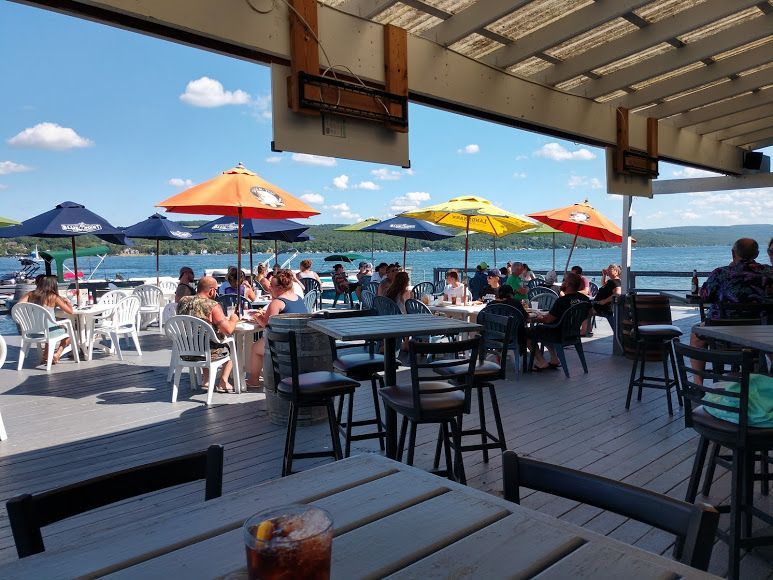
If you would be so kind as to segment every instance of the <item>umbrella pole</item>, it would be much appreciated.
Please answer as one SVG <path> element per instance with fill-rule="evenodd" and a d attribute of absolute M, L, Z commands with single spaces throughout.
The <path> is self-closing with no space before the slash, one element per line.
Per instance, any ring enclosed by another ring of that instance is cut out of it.
<path fill-rule="evenodd" d="M 157 285 L 161 284 L 160 283 L 160 278 L 159 269 L 160 271 L 159 262 L 160 241 L 158 238 L 156 241 L 156 261 L 157 281 Z"/>
<path fill-rule="evenodd" d="M 406 263 L 407 243 L 407 237 L 404 237 L 404 241 L 403 260 L 403 268 L 405 271 Z"/>
<path fill-rule="evenodd" d="M 552 268 L 554 272 L 555 270 L 555 253 L 556 249 L 555 238 L 555 233 L 552 233 L 552 264 L 553 262 Z"/>
<path fill-rule="evenodd" d="M 275 265 L 278 265 L 278 242 L 275 238 L 274 243 L 275 241 Z"/>
<path fill-rule="evenodd" d="M 496 254 L 497 250 L 496 241 L 496 237 L 493 237 L 493 241 L 494 247 L 493 245 L 494 251 L 494 266 L 496 269 L 497 263 L 497 259 Z"/>
<path fill-rule="evenodd" d="M 580 226 L 578 225 L 572 244 L 565 268 L 564 275 L 565 273 L 565 276 L 568 271 L 569 265 L 579 232 Z"/>
<path fill-rule="evenodd" d="M 463 293 L 462 304 L 466 303 L 467 289 L 467 284 L 464 277 L 466 275 L 468 266 L 469 235 L 469 230 L 470 216 L 467 216 L 466 228 L 465 249 L 465 253 L 464 268 L 462 276 L 463 282 Z"/>
<path fill-rule="evenodd" d="M 237 210 L 237 224 L 238 230 L 237 253 L 237 296 L 241 296 L 240 282 L 239 282 L 242 272 L 241 266 L 242 250 L 242 209 L 240 206 Z M 239 316 L 241 317 L 242 311 L 242 302 L 239 298 L 237 301 L 237 311 Z M 214 376 L 209 380 L 215 380 Z"/>
<path fill-rule="evenodd" d="M 250 264 L 250 284 L 252 284 L 253 266 L 253 253 L 252 236 L 250 236 L 249 238 L 249 242 Z"/>
<path fill-rule="evenodd" d="M 375 232 L 372 232 L 371 237 L 371 262 L 373 265 L 374 261 L 374 254 L 375 236 Z"/>
<path fill-rule="evenodd" d="M 71 244 L 73 257 L 74 271 L 75 286 L 76 294 L 76 307 L 80 307 L 79 283 L 78 274 L 77 258 L 75 242 L 75 237 L 71 235 Z M 75 345 L 72 346 L 75 347 Z"/>

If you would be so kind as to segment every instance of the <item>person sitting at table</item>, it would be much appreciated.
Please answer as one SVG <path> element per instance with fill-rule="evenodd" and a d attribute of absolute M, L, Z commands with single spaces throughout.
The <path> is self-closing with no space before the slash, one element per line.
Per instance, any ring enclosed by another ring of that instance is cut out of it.
<path fill-rule="evenodd" d="M 443 299 L 446 301 L 453 301 L 454 298 L 459 303 L 463 303 L 466 291 L 459 279 L 459 273 L 455 270 L 449 270 L 446 274 L 446 285 L 443 291 Z"/>
<path fill-rule="evenodd" d="M 395 275 L 400 269 L 394 264 L 389 264 L 386 268 L 385 272 L 381 280 L 377 289 L 377 296 L 386 296 L 386 293 L 389 287 L 392 283 Z"/>
<path fill-rule="evenodd" d="M 193 282 L 195 277 L 193 270 L 189 267 L 185 266 L 179 270 L 179 282 L 175 292 L 174 302 L 179 302 L 182 297 L 189 296 L 193 296 L 196 292 Z"/>
<path fill-rule="evenodd" d="M 402 314 L 406 314 L 405 301 L 412 297 L 408 272 L 396 272 L 392 283 L 386 291 L 385 296 L 396 303 Z"/>
<path fill-rule="evenodd" d="M 285 269 L 280 271 L 271 278 L 270 291 L 272 299 L 266 308 L 259 311 L 251 316 L 252 321 L 259 326 L 265 328 L 270 322 L 271 317 L 277 314 L 292 314 L 309 313 L 302 298 L 294 291 L 293 284 L 295 277 L 290 270 Z M 248 367 L 249 377 L 246 384 L 253 387 L 260 386 L 265 354 L 265 338 L 261 338 L 253 343 Z"/>
<path fill-rule="evenodd" d="M 312 260 L 308 259 L 305 259 L 300 262 L 300 269 L 296 276 L 297 280 L 302 282 L 302 280 L 306 278 L 310 278 L 315 280 L 319 283 L 321 288 L 321 280 L 319 276 L 316 272 L 311 269 L 313 264 Z"/>
<path fill-rule="evenodd" d="M 522 273 L 521 273 L 520 277 L 523 283 L 527 283 L 532 280 L 536 277 L 534 273 L 526 263 L 522 263 L 523 269 Z"/>
<path fill-rule="evenodd" d="M 516 298 L 520 300 L 526 299 L 528 294 L 528 289 L 526 283 L 520 276 L 525 272 L 525 267 L 523 263 L 519 262 L 513 262 L 511 266 L 511 274 L 507 279 L 506 284 L 513 288 Z"/>
<path fill-rule="evenodd" d="M 218 285 L 216 279 L 211 276 L 204 276 L 198 280 L 197 293 L 193 296 L 183 297 L 177 304 L 177 314 L 197 317 L 211 324 L 218 336 L 222 338 L 232 334 L 239 320 L 238 315 L 234 313 L 227 317 L 219 303 L 214 299 L 217 294 Z M 227 380 L 232 368 L 232 364 L 230 360 L 223 365 L 220 378 L 215 389 L 219 393 L 235 392 Z M 221 343 L 210 342 L 212 360 L 216 360 L 228 355 L 228 347 Z M 203 388 L 208 388 L 210 378 L 208 373 L 208 369 L 204 369 Z"/>
<path fill-rule="evenodd" d="M 361 284 L 358 282 L 350 282 L 342 264 L 336 264 L 333 271 L 332 280 L 336 293 L 339 294 L 349 295 L 354 291 L 361 301 Z"/>
<path fill-rule="evenodd" d="M 257 286 L 262 289 L 262 292 L 269 293 L 270 289 L 270 281 L 267 276 L 268 270 L 267 266 L 261 263 L 257 268 L 257 273 L 255 277 Z"/>
<path fill-rule="evenodd" d="M 251 302 L 255 300 L 255 293 L 243 272 L 238 272 L 236 267 L 230 267 L 227 274 L 226 281 L 219 286 L 218 293 L 221 295 L 238 294 L 244 297 Z"/>
<path fill-rule="evenodd" d="M 554 303 L 549 312 L 543 315 L 538 314 L 535 319 L 538 324 L 527 329 L 526 334 L 528 338 L 527 346 L 534 354 L 534 361 L 532 370 L 537 371 L 548 369 L 557 370 L 560 366 L 555 349 L 551 346 L 547 346 L 550 354 L 550 361 L 545 361 L 540 348 L 539 343 L 543 341 L 558 341 L 561 337 L 561 329 L 557 327 L 550 327 L 545 325 L 551 325 L 559 321 L 564 313 L 573 305 L 583 302 L 588 302 L 590 298 L 578 292 L 581 285 L 580 276 L 569 271 L 565 277 L 561 289 L 563 293 Z"/>
<path fill-rule="evenodd" d="M 58 280 L 56 276 L 39 275 L 35 278 L 36 284 L 35 289 L 22 296 L 19 300 L 20 303 L 29 303 L 38 305 L 44 307 L 54 316 L 56 307 L 68 314 L 73 314 L 73 308 L 69 301 L 59 295 Z M 52 359 L 53 365 L 58 363 L 64 350 L 70 343 L 70 339 L 68 338 L 58 343 L 57 348 Z M 58 325 L 54 325 L 49 328 L 49 335 L 65 334 L 66 330 Z M 48 357 L 48 344 L 41 351 L 41 359 L 40 364 L 44 364 Z"/>
<path fill-rule="evenodd" d="M 481 301 L 486 302 L 490 302 L 496 299 L 502 287 L 499 271 L 493 269 L 486 272 L 486 279 L 487 283 L 481 290 L 479 296 Z"/>
<path fill-rule="evenodd" d="M 773 266 L 773 238 L 771 238 L 768 245 L 767 252 L 768 256 L 771 266 Z"/>
<path fill-rule="evenodd" d="M 583 275 L 583 270 L 581 266 L 575 265 L 569 270 L 578 275 L 581 279 L 582 285 L 579 291 L 581 293 L 590 296 L 590 288 L 588 279 Z"/>
<path fill-rule="evenodd" d="M 759 244 L 752 238 L 740 238 L 734 244 L 731 250 L 732 262 L 728 265 L 714 269 L 701 287 L 699 294 L 702 301 L 711 303 L 707 315 L 711 320 L 720 318 L 720 303 L 735 303 L 739 304 L 760 303 L 773 298 L 773 269 L 755 261 L 759 254 Z M 692 347 L 706 348 L 707 342 L 692 332 L 690 343 Z M 699 370 L 703 369 L 702 361 L 692 361 L 692 366 Z M 702 378 L 695 375 L 694 379 L 696 383 L 702 382 Z"/>
<path fill-rule="evenodd" d="M 372 264 L 365 262 L 360 262 L 358 271 L 356 275 L 357 279 L 361 286 L 371 281 L 372 279 Z"/>
<path fill-rule="evenodd" d="M 472 296 L 473 300 L 479 300 L 481 296 L 481 292 L 487 284 L 487 279 L 488 265 L 486 262 L 482 262 L 476 267 L 476 271 L 469 283 L 469 289 Z"/>
<path fill-rule="evenodd" d="M 593 315 L 608 317 L 612 314 L 612 304 L 616 296 L 621 296 L 621 281 L 620 279 L 621 267 L 615 264 L 610 264 L 606 269 L 602 270 L 601 285 L 593 301 Z"/>
<path fill-rule="evenodd" d="M 385 277 L 388 266 L 388 263 L 382 262 L 375 268 L 371 276 L 371 282 L 380 283 L 383 279 Z"/>

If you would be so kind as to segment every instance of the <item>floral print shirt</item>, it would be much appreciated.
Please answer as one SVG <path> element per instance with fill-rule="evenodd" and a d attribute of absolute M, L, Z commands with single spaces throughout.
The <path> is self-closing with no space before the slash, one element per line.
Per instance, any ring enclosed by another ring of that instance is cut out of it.
<path fill-rule="evenodd" d="M 719 302 L 743 303 L 758 303 L 773 297 L 773 271 L 770 266 L 760 264 L 754 260 L 740 260 L 727 266 L 716 268 L 709 276 L 700 289 L 700 296 L 702 300 L 713 303 L 709 310 L 709 318 L 714 319 L 720 318 Z"/>

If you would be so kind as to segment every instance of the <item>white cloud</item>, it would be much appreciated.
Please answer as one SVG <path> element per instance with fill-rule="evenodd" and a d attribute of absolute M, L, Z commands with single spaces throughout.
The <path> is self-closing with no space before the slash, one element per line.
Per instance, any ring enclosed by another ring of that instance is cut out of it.
<path fill-rule="evenodd" d="M 572 189 L 578 188 L 578 187 L 594 189 L 600 189 L 604 186 L 598 178 L 592 178 L 585 176 L 570 175 L 567 186 Z"/>
<path fill-rule="evenodd" d="M 0 161 L 0 175 L 30 171 L 33 169 L 28 166 L 10 161 Z"/>
<path fill-rule="evenodd" d="M 303 164 L 310 165 L 331 167 L 336 166 L 337 162 L 335 158 L 301 153 L 294 153 L 292 156 L 292 161 Z"/>
<path fill-rule="evenodd" d="M 324 209 L 332 213 L 333 217 L 351 221 L 358 221 L 362 218 L 360 215 L 352 211 L 348 203 L 342 202 L 343 203 L 324 206 Z"/>
<path fill-rule="evenodd" d="M 596 155 L 588 149 L 581 148 L 574 151 L 570 151 L 555 141 L 544 145 L 534 153 L 535 156 L 550 159 L 555 161 L 580 160 L 588 160 L 595 159 Z"/>
<path fill-rule="evenodd" d="M 300 199 L 308 203 L 317 204 L 321 204 L 325 202 L 325 198 L 320 194 L 311 192 L 313 193 L 307 193 L 300 196 Z"/>
<path fill-rule="evenodd" d="M 524 160 L 528 159 L 528 157 L 529 156 L 520 154 L 515 157 L 516 162 L 517 161 Z"/>
<path fill-rule="evenodd" d="M 525 179 L 527 176 L 528 175 L 524 172 L 516 172 L 513 174 L 513 178 L 518 179 Z"/>
<path fill-rule="evenodd" d="M 462 148 L 457 150 L 457 153 L 462 154 L 477 154 L 480 150 L 479 145 L 475 144 L 469 144 Z"/>
<path fill-rule="evenodd" d="M 190 179 L 176 178 L 172 178 L 168 180 L 168 184 L 175 187 L 190 187 L 194 185 L 194 182 Z"/>
<path fill-rule="evenodd" d="M 261 121 L 272 121 L 271 98 L 270 94 L 265 95 L 259 95 L 253 98 L 249 103 L 252 116 Z"/>
<path fill-rule="evenodd" d="M 404 175 L 413 175 L 413 171 L 411 169 L 407 169 L 403 171 L 387 169 L 388 168 L 381 168 L 379 169 L 371 170 L 370 174 L 379 180 L 388 181 L 399 180 Z"/>
<path fill-rule="evenodd" d="M 25 129 L 7 141 L 11 146 L 60 150 L 89 147 L 94 144 L 94 142 L 77 134 L 77 132 L 71 128 L 63 127 L 55 123 L 45 122 L 36 125 L 30 128 Z"/>
<path fill-rule="evenodd" d="M 230 91 L 225 90 L 221 82 L 205 76 L 198 79 L 191 81 L 187 84 L 185 92 L 179 96 L 180 100 L 192 106 L 198 107 L 209 108 L 219 107 L 229 105 L 244 105 L 250 103 L 250 95 L 244 91 L 240 90 Z"/>
<path fill-rule="evenodd" d="M 430 200 L 430 194 L 426 192 L 422 192 L 409 192 L 402 196 L 396 197 L 391 200 L 389 206 L 390 212 L 397 214 L 417 209 L 421 203 Z"/>
<path fill-rule="evenodd" d="M 709 177 L 713 177 L 721 175 L 717 173 L 700 169 L 689 167 L 685 167 L 681 169 L 677 169 L 672 171 L 672 176 L 676 178 L 690 178 Z"/>
<path fill-rule="evenodd" d="M 8 185 L 6 184 L 0 184 L 0 190 L 4 190 L 8 188 Z"/>
<path fill-rule="evenodd" d="M 338 176 L 333 179 L 333 183 L 335 187 L 339 189 L 344 190 L 348 189 L 349 176 L 343 174 Z"/>
<path fill-rule="evenodd" d="M 756 223 L 773 223 L 773 187 L 747 190 L 737 190 L 718 192 L 695 192 L 687 194 L 689 207 L 666 211 L 660 211 L 649 214 L 647 218 L 652 221 L 659 221 L 653 227 L 666 227 L 670 225 L 677 225 L 687 222 L 697 222 L 704 225 L 726 225 Z"/>
<path fill-rule="evenodd" d="M 264 162 L 274 164 L 279 163 L 282 161 L 282 157 L 278 156 L 272 156 L 265 158 Z"/>
<path fill-rule="evenodd" d="M 374 191 L 382 189 L 381 187 L 372 181 L 362 181 L 355 186 L 353 186 L 357 189 L 361 189 Z"/>

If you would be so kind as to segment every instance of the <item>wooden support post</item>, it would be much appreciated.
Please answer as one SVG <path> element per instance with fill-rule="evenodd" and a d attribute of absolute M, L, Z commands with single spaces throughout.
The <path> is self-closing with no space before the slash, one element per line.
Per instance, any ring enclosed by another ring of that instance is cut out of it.
<path fill-rule="evenodd" d="M 385 91 L 408 98 L 407 43 L 407 31 L 402 28 L 389 24 L 384 27 L 384 55 L 385 77 Z M 403 115 L 398 104 L 389 104 L 390 114 L 397 116 Z M 387 128 L 400 132 L 408 132 L 408 127 L 387 123 Z"/>
<path fill-rule="evenodd" d="M 647 154 L 651 159 L 649 163 L 649 170 L 657 176 L 658 170 L 658 122 L 657 118 L 647 117 Z"/>
<path fill-rule="evenodd" d="M 289 105 L 294 112 L 318 116 L 320 111 L 300 108 L 300 100 L 298 78 L 298 73 L 303 72 L 315 75 L 320 74 L 319 49 L 317 38 L 319 38 L 317 9 L 317 0 L 289 0 L 290 4 L 295 10 L 289 10 L 290 34 L 291 76 L 288 80 L 288 91 Z M 309 90 L 317 93 L 310 95 L 319 100 L 319 90 L 312 86 Z M 302 21 L 298 15 L 303 16 Z"/>
<path fill-rule="evenodd" d="M 624 156 L 629 144 L 629 124 L 628 109 L 623 107 L 617 107 L 616 112 L 617 138 L 617 142 L 614 154 L 614 161 L 615 171 L 621 174 L 625 173 L 624 164 Z"/>

